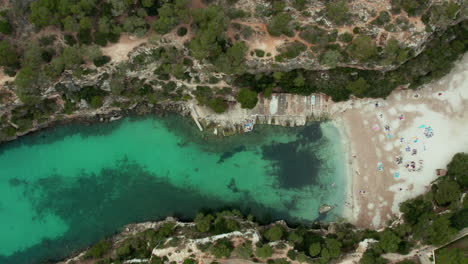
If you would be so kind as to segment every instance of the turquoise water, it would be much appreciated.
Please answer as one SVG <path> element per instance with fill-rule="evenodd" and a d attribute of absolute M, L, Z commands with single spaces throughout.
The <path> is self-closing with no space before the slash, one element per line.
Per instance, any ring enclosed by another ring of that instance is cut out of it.
<path fill-rule="evenodd" d="M 313 220 L 332 220 L 341 213 L 339 202 L 343 200 L 345 190 L 343 160 L 338 131 L 329 123 L 316 123 L 300 128 L 285 128 L 269 126 L 257 126 L 254 132 L 222 139 L 202 137 L 190 121 L 179 117 L 127 119 L 109 124 L 98 124 L 91 126 L 72 125 L 46 130 L 10 143 L 0 146 L 0 235 L 0 263 L 37 263 L 59 259 L 116 232 L 125 224 L 150 220 L 157 220 L 170 216 L 190 219 L 201 209 L 212 209 L 233 206 L 266 221 L 280 219 L 296 222 L 307 222 Z M 319 216 L 318 209 L 324 203 L 338 206 L 326 218 Z"/>

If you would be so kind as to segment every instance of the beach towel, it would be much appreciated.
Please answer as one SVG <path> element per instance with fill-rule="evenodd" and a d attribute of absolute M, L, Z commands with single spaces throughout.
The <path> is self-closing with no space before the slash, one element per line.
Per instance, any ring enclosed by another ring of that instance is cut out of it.
<path fill-rule="evenodd" d="M 383 171 L 383 166 L 382 162 L 378 162 L 377 166 L 379 171 Z"/>

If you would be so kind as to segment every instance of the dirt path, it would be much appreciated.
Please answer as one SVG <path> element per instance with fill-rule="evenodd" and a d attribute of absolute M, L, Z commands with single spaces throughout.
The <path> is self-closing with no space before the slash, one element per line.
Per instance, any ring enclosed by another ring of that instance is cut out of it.
<path fill-rule="evenodd" d="M 103 48 L 102 49 L 103 54 L 107 56 L 111 57 L 113 62 L 120 62 L 128 59 L 128 54 L 134 49 L 144 43 L 148 41 L 148 37 L 141 38 L 137 38 L 131 37 L 126 34 L 122 34 L 118 42 L 114 44 L 110 44 Z"/>
<path fill-rule="evenodd" d="M 11 77 L 7 75 L 3 72 L 3 69 L 4 68 L 0 67 L 0 88 L 2 88 L 5 83 L 9 81 L 10 82 L 14 81 L 15 77 Z"/>

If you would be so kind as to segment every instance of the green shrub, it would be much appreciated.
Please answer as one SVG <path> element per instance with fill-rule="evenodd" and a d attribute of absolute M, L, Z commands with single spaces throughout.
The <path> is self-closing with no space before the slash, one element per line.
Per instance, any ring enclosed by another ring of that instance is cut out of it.
<path fill-rule="evenodd" d="M 228 107 L 227 103 L 222 99 L 224 98 L 216 97 L 214 98 L 209 98 L 207 106 L 209 107 L 214 111 L 217 113 L 222 113 L 226 111 Z"/>
<path fill-rule="evenodd" d="M 198 214 L 197 214 L 194 220 L 196 227 L 196 229 L 200 232 L 204 232 L 202 233 L 208 232 L 211 228 L 212 221 L 214 220 L 214 216 L 210 214 L 206 215 L 200 213 Z M 197 90 L 198 92 L 198 88 L 197 86 Z"/>
<path fill-rule="evenodd" d="M 370 87 L 370 86 L 365 79 L 361 78 L 360 78 L 355 81 L 352 81 L 347 84 L 346 89 L 353 93 L 355 96 L 359 97 L 363 97 L 366 92 Z"/>
<path fill-rule="evenodd" d="M 444 180 L 432 186 L 432 192 L 434 196 L 434 199 L 438 205 L 443 206 L 447 205 L 460 199 L 460 193 L 461 195 L 460 187 L 457 182 L 450 180 Z"/>
<path fill-rule="evenodd" d="M 12 28 L 11 24 L 8 21 L 8 20 L 0 18 L 0 33 L 7 35 L 11 34 L 13 29 Z"/>
<path fill-rule="evenodd" d="M 299 36 L 303 39 L 309 43 L 314 44 L 315 44 L 322 47 L 326 45 L 329 41 L 329 39 L 327 31 L 320 28 L 316 26 L 308 26 L 306 29 L 302 30 Z"/>
<path fill-rule="evenodd" d="M 448 165 L 447 168 L 447 177 L 458 182 L 462 188 L 467 188 L 468 186 L 468 153 L 457 153 L 452 159 Z"/>
<path fill-rule="evenodd" d="M 292 26 L 290 25 L 291 19 L 291 18 L 288 14 L 284 13 L 278 13 L 272 17 L 271 22 L 267 25 L 267 29 L 270 34 L 274 36 L 279 36 L 282 34 L 292 37 L 293 35 Z"/>
<path fill-rule="evenodd" d="M 349 10 L 347 6 L 347 2 L 342 0 L 336 0 L 332 1 L 329 1 L 326 6 L 325 11 L 325 15 L 333 22 L 338 25 L 340 25 L 344 24 L 349 21 L 349 14 L 348 12 Z"/>
<path fill-rule="evenodd" d="M 177 30 L 177 35 L 180 37 L 182 37 L 186 35 L 188 31 L 186 27 L 182 26 L 183 27 L 179 27 Z"/>
<path fill-rule="evenodd" d="M 252 244 L 250 240 L 248 240 L 241 245 L 236 247 L 234 250 L 235 255 L 240 258 L 245 259 L 250 259 L 253 253 Z"/>
<path fill-rule="evenodd" d="M 316 243 L 312 243 L 309 248 L 309 255 L 313 257 L 318 256 L 320 254 L 321 250 L 321 244 L 317 242 Z"/>
<path fill-rule="evenodd" d="M 349 47 L 349 55 L 361 61 L 368 61 L 369 59 L 377 54 L 377 48 L 372 38 L 366 35 L 359 35 L 353 40 L 351 45 Z"/>
<path fill-rule="evenodd" d="M 100 96 L 94 96 L 91 98 L 90 105 L 93 109 L 96 109 L 102 106 L 103 104 L 103 98 Z"/>
<path fill-rule="evenodd" d="M 307 1 L 308 0 L 294 0 L 292 4 L 293 7 L 299 11 L 301 11 L 306 7 Z"/>
<path fill-rule="evenodd" d="M 86 253 L 84 257 L 88 259 L 93 258 L 98 258 L 102 257 L 110 251 L 111 245 L 110 241 L 106 240 L 101 240 L 86 251 Z"/>
<path fill-rule="evenodd" d="M 255 107 L 258 101 L 257 94 L 256 92 L 245 88 L 241 88 L 236 98 L 239 103 L 240 103 L 242 108 L 246 108 L 251 109 Z"/>
<path fill-rule="evenodd" d="M 255 253 L 257 257 L 265 259 L 271 257 L 273 253 L 273 250 L 271 246 L 267 244 L 265 244 L 261 247 L 257 247 L 256 251 Z"/>
<path fill-rule="evenodd" d="M 91 44 L 91 33 L 90 29 L 83 29 L 78 32 L 77 37 L 80 44 L 88 45 Z"/>
<path fill-rule="evenodd" d="M 391 17 L 389 13 L 385 11 L 381 11 L 376 19 L 372 21 L 372 24 L 375 24 L 380 26 L 384 25 L 389 22 L 391 21 Z"/>
<path fill-rule="evenodd" d="M 342 55 L 339 51 L 333 50 L 327 50 L 327 51 L 321 54 L 319 58 L 319 60 L 320 64 L 328 66 L 333 68 L 337 66 L 337 64 L 343 60 L 343 56 Z"/>
<path fill-rule="evenodd" d="M 425 11 L 429 4 L 429 2 L 425 0 L 392 0 L 391 3 L 392 3 L 392 7 L 394 10 L 398 10 L 401 8 L 407 12 L 409 16 L 416 16 L 421 14 Z"/>
<path fill-rule="evenodd" d="M 290 259 L 294 261 L 295 259 L 296 261 L 297 253 L 294 249 L 290 249 L 287 253 L 287 257 Z"/>
<path fill-rule="evenodd" d="M 265 231 L 264 236 L 266 239 L 273 242 L 274 241 L 280 240 L 283 236 L 283 227 L 282 227 L 279 225 L 275 225 Z"/>
<path fill-rule="evenodd" d="M 281 56 L 285 58 L 291 59 L 296 57 L 298 56 L 307 49 L 307 46 L 302 43 L 298 41 L 295 41 L 295 42 L 287 44 L 282 48 L 281 49 Z"/>
<path fill-rule="evenodd" d="M 463 251 L 457 248 L 445 248 L 440 250 L 440 251 L 436 253 L 436 257 L 437 263 L 441 263 L 460 264 L 466 264 L 467 262 L 467 258 Z"/>
<path fill-rule="evenodd" d="M 293 231 L 288 234 L 287 240 L 295 244 L 296 245 L 300 244 L 304 240 L 303 235 L 296 231 Z"/>
<path fill-rule="evenodd" d="M 231 241 L 229 239 L 225 238 L 217 241 L 215 243 L 210 249 L 210 253 L 217 258 L 228 258 L 233 250 L 233 246 Z"/>
<path fill-rule="evenodd" d="M 70 46 L 72 46 L 76 44 L 77 42 L 76 38 L 73 35 L 69 34 L 65 34 L 64 37 L 65 43 Z"/>
<path fill-rule="evenodd" d="M 111 61 L 111 58 L 108 56 L 102 56 L 95 58 L 93 61 L 93 62 L 96 67 L 100 67 L 106 64 Z"/>
<path fill-rule="evenodd" d="M 103 47 L 107 45 L 108 41 L 108 33 L 99 32 L 99 31 L 94 33 L 94 43 L 96 43 L 98 45 Z"/>
<path fill-rule="evenodd" d="M 197 263 L 194 259 L 190 258 L 186 259 L 183 261 L 183 264 L 196 264 Z"/>
<path fill-rule="evenodd" d="M 5 66 L 9 67 L 16 66 L 19 64 L 19 55 L 11 45 L 5 40 L 1 41 L 0 42 L 0 66 Z"/>
<path fill-rule="evenodd" d="M 265 53 L 264 51 L 259 49 L 255 49 L 254 51 L 256 56 L 259 57 L 264 57 Z"/>

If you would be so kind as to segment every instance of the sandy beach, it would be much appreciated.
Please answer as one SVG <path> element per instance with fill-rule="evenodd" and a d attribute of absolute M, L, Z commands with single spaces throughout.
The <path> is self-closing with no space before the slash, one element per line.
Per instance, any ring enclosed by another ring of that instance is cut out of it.
<path fill-rule="evenodd" d="M 345 216 L 359 227 L 381 228 L 399 213 L 399 204 L 403 201 L 417 196 L 427 191 L 432 181 L 437 178 L 436 169 L 444 169 L 455 153 L 468 151 L 468 55 L 465 55 L 453 70 L 443 78 L 417 90 L 401 90 L 393 92 L 387 99 L 360 99 L 331 105 L 332 119 L 343 135 L 348 165 L 349 192 L 347 198 Z"/>
<path fill-rule="evenodd" d="M 319 94 L 308 96 L 289 94 L 273 94 L 271 98 L 260 98 L 256 107 L 252 109 L 241 109 L 239 105 L 233 105 L 226 113 L 219 115 L 202 106 L 192 105 L 194 119 L 210 126 L 214 133 L 222 133 L 223 128 L 239 126 L 248 123 L 259 123 L 292 126 L 304 125 L 311 119 L 315 120 L 330 119 L 340 131 L 342 143 L 346 149 L 345 158 L 348 169 L 347 177 L 348 191 L 344 209 L 344 218 L 360 227 L 380 229 L 388 221 L 398 216 L 400 203 L 425 192 L 436 177 L 436 169 L 444 169 L 455 153 L 468 151 L 468 80 L 468 55 L 465 55 L 451 72 L 441 79 L 416 90 L 406 89 L 395 90 L 387 99 L 352 99 L 345 102 L 334 103 L 326 96 Z"/>

